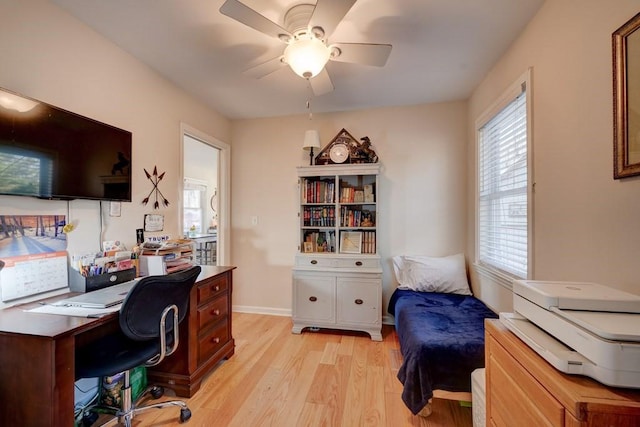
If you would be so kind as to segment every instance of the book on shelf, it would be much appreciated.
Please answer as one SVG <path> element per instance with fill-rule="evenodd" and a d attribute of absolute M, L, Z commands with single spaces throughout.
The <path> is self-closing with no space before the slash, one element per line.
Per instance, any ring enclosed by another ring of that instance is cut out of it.
<path fill-rule="evenodd" d="M 300 186 L 301 188 L 301 197 L 302 203 L 333 203 L 334 199 L 335 183 L 331 180 L 326 180 L 303 178 L 302 177 Z"/>
<path fill-rule="evenodd" d="M 330 227 L 335 225 L 335 208 L 332 206 L 307 206 L 303 208 L 303 226 L 311 226 Z"/>
<path fill-rule="evenodd" d="M 354 199 L 355 189 L 351 187 L 343 187 L 341 191 L 340 202 L 341 203 L 353 203 Z"/>
<path fill-rule="evenodd" d="M 341 206 L 340 211 L 340 225 L 343 227 L 375 227 L 375 213 L 367 210 L 355 209 L 351 207 Z"/>
<path fill-rule="evenodd" d="M 364 231 L 363 234 L 362 253 L 369 254 L 376 254 L 376 233 L 373 231 Z"/>

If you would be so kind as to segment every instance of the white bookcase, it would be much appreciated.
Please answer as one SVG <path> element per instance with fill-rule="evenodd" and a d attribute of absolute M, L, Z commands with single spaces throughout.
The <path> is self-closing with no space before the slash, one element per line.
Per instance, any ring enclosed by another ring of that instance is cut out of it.
<path fill-rule="evenodd" d="M 382 268 L 377 246 L 379 216 L 378 207 L 378 180 L 380 165 L 376 163 L 298 167 L 300 201 L 299 206 L 299 244 L 293 271 L 293 333 L 300 333 L 306 328 L 323 328 L 362 331 L 369 333 L 372 339 L 378 341 L 382 340 Z"/>

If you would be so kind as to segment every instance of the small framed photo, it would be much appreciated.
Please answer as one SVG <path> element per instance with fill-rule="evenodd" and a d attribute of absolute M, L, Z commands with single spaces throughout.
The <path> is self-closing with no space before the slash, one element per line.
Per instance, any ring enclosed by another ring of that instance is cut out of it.
<path fill-rule="evenodd" d="M 362 232 L 343 231 L 340 235 L 340 252 L 345 253 L 360 254 L 362 245 Z"/>
<path fill-rule="evenodd" d="M 152 232 L 163 231 L 164 221 L 164 216 L 156 214 L 144 214 L 144 231 Z"/>
<path fill-rule="evenodd" d="M 303 252 L 305 253 L 309 253 L 313 252 L 313 243 L 311 242 L 303 242 Z"/>
<path fill-rule="evenodd" d="M 361 203 L 365 201 L 364 198 L 364 191 L 362 190 L 356 190 L 354 193 L 354 202 L 357 203 Z"/>

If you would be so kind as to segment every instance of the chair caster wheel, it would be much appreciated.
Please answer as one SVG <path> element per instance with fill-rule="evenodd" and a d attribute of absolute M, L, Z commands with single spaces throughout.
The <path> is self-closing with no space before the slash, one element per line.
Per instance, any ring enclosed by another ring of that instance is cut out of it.
<path fill-rule="evenodd" d="M 98 420 L 99 416 L 98 414 L 93 412 L 89 412 L 89 413 L 84 414 L 82 418 L 82 426 L 85 427 L 89 427 L 91 426 Z"/>
<path fill-rule="evenodd" d="M 182 408 L 180 411 L 180 422 L 183 423 L 190 419 L 192 414 L 191 413 L 190 409 L 186 408 Z"/>
<path fill-rule="evenodd" d="M 164 389 L 163 387 L 155 386 L 157 387 L 153 387 L 150 391 L 150 393 L 154 399 L 157 399 L 163 396 L 164 394 Z"/>

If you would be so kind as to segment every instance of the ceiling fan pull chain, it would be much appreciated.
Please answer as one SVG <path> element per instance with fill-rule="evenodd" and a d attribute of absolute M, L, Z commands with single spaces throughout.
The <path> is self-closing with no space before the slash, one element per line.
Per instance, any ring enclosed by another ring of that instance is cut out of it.
<path fill-rule="evenodd" d="M 306 102 L 306 107 L 309 112 L 309 120 L 312 120 L 312 116 L 313 114 L 311 106 L 311 102 L 312 90 L 311 88 L 309 79 L 305 79 L 307 80 L 308 98 Z"/>

